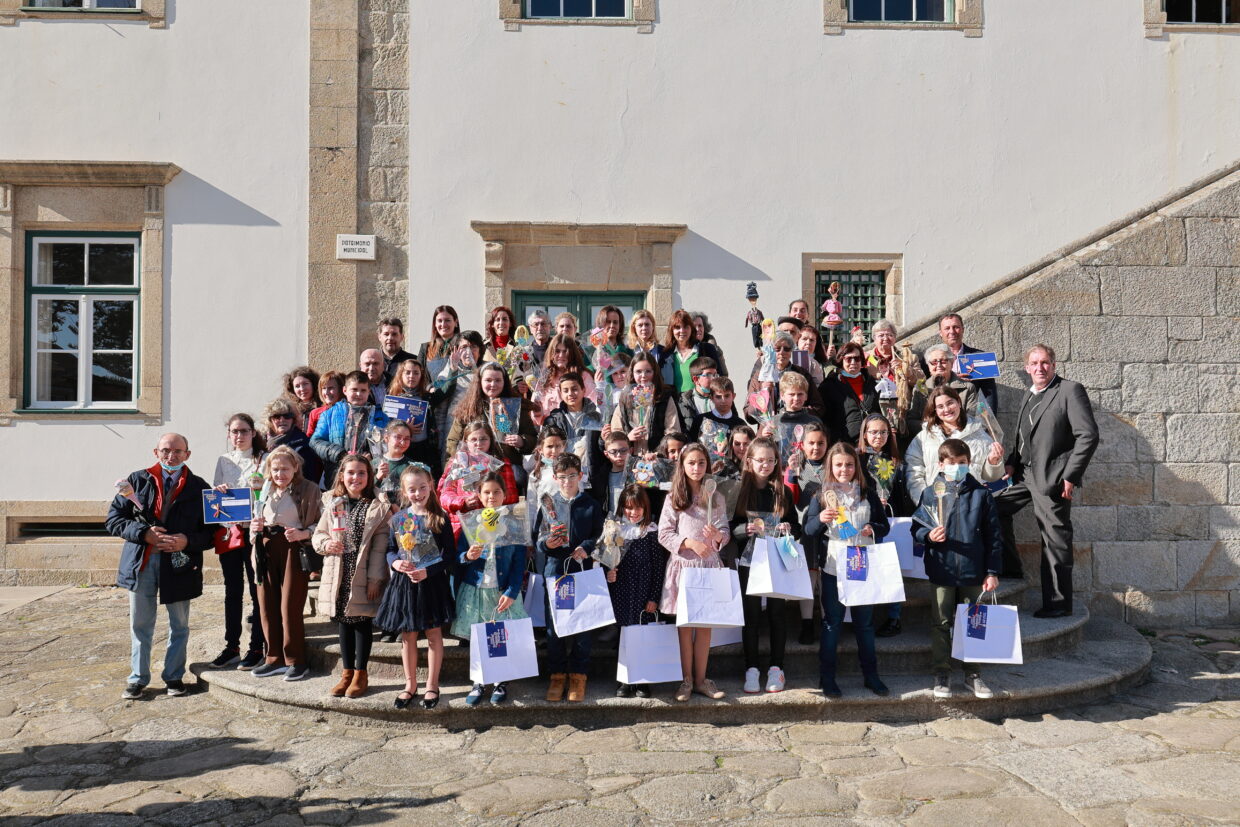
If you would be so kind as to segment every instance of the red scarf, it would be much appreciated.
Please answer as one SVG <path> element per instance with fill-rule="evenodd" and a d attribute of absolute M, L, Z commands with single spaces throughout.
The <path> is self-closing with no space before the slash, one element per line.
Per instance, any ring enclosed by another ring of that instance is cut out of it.
<path fill-rule="evenodd" d="M 493 341 L 493 345 L 496 350 L 507 347 L 509 340 L 509 335 L 501 336 L 497 334 L 494 334 Z"/>
<path fill-rule="evenodd" d="M 153 510 L 156 520 L 162 521 L 163 507 L 165 496 L 163 477 L 164 473 L 162 467 L 157 463 L 150 468 L 146 469 L 153 479 L 156 489 L 156 497 Z M 188 468 L 183 467 L 170 499 L 173 503 L 180 496 L 186 484 L 189 474 Z M 148 545 L 145 550 L 140 571 L 145 569 L 151 555 L 155 550 L 154 546 Z"/>
<path fill-rule="evenodd" d="M 859 401 L 863 400 L 864 390 L 864 377 L 860 373 L 854 377 L 842 377 L 846 383 L 850 386 Z"/>

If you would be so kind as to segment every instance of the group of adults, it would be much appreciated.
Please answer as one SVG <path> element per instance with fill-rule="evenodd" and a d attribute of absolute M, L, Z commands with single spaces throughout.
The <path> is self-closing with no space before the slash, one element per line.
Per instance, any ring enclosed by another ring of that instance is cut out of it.
<path fill-rule="evenodd" d="M 517 469 L 534 450 L 540 425 L 560 404 L 558 378 L 571 373 L 581 376 L 587 395 L 594 391 L 598 363 L 620 361 L 630 383 L 654 385 L 656 398 L 668 402 L 634 439 L 652 450 L 664 433 L 687 432 L 695 409 L 705 410 L 693 395 L 708 364 L 708 377 L 728 375 L 728 364 L 705 314 L 675 310 L 663 326 L 645 309 L 627 319 L 615 305 L 602 308 L 587 332 L 570 312 L 551 317 L 539 309 L 520 321 L 507 306 L 490 309 L 481 330 L 464 329 L 455 308 L 441 304 L 431 314 L 429 335 L 415 354 L 405 350 L 405 326 L 399 318 L 384 318 L 377 327 L 377 347 L 362 351 L 355 370 L 318 372 L 303 366 L 286 374 L 282 391 L 256 421 L 240 413 L 228 420 L 229 453 L 220 458 L 212 484 L 189 471 L 189 438 L 177 433 L 162 434 L 154 450 L 155 464 L 129 475 L 130 496 L 116 496 L 107 519 L 110 532 L 124 539 L 117 584 L 129 590 L 133 652 L 124 696 L 138 698 L 151 679 L 150 658 L 157 604 L 166 605 L 170 630 L 162 677 L 169 695 L 183 694 L 190 601 L 202 593 L 204 552 L 217 551 L 226 581 L 226 647 L 219 660 L 262 666 L 264 644 L 256 616 L 274 613 L 276 624 L 299 625 L 302 608 L 286 595 L 259 600 L 249 537 L 225 537 L 202 521 L 203 491 L 241 485 L 259 455 L 256 441 L 296 456 L 298 479 L 325 489 L 336 483 L 336 466 L 350 453 L 361 451 L 372 427 L 386 425 L 385 396 L 421 397 L 431 405 L 425 426 L 410 432 L 406 453 L 439 473 L 460 444 L 464 425 L 485 416 L 493 398 L 521 398 L 518 427 L 497 445 Z M 1032 383 L 1019 402 L 1016 433 L 1004 461 L 1007 487 L 997 495 L 1004 524 L 1004 576 L 1024 576 L 1011 531 L 1011 516 L 1032 502 L 1041 537 L 1042 617 L 1072 613 L 1072 502 L 1099 438 L 1084 387 L 1058 375 L 1054 348 L 1040 343 L 1028 349 L 1023 366 Z M 889 320 L 874 323 L 868 348 L 855 337 L 838 345 L 812 320 L 809 303 L 797 298 L 775 322 L 774 337 L 734 360 L 753 361 L 743 389 L 737 382 L 737 398 L 751 422 L 760 414 L 747 404 L 751 393 L 769 389 L 771 351 L 776 374 L 795 371 L 809 380 L 805 409 L 822 419 L 833 439 L 858 443 L 862 423 L 872 414 L 892 415 L 893 406 L 883 404 L 884 383 L 907 378 L 909 355 L 897 348 L 898 330 Z M 979 395 L 993 413 L 1002 403 L 995 380 L 970 380 L 959 371 L 959 356 L 988 350 L 966 344 L 963 319 L 953 312 L 940 319 L 939 342 L 915 357 L 924 377 L 892 426 L 905 452 L 923 430 L 928 398 L 945 385 L 967 410 L 976 410 Z M 539 370 L 514 376 L 499 363 L 515 344 L 520 323 L 530 334 L 521 344 Z M 243 595 L 249 590 L 253 607 L 248 651 L 240 645 Z M 303 537 L 285 537 L 290 561 Z M 267 661 L 280 660 L 280 653 L 266 652 Z"/>

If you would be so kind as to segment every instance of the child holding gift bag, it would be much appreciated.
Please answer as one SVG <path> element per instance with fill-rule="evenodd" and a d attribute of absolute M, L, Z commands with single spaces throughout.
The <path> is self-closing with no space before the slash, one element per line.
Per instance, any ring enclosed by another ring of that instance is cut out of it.
<path fill-rule="evenodd" d="M 886 417 L 881 414 L 870 414 L 862 423 L 858 446 L 868 483 L 874 487 L 889 516 L 906 516 L 909 512 L 906 505 L 905 482 L 905 467 L 901 461 L 895 436 Z M 890 637 L 898 635 L 902 630 L 901 619 L 902 603 L 886 604 L 884 621 L 877 627 L 876 635 L 880 637 Z M 884 608 L 879 608 L 879 615 L 884 617 Z"/>
<path fill-rule="evenodd" d="M 742 591 L 747 588 L 755 538 L 774 537 L 794 531 L 799 534 L 800 526 L 796 511 L 794 495 L 784 483 L 777 442 L 770 437 L 760 436 L 750 444 L 740 486 L 736 510 L 731 521 L 732 535 L 742 548 L 737 564 Z M 782 667 L 787 634 L 786 603 L 784 599 L 771 597 L 766 598 L 745 595 L 742 601 L 745 617 L 742 638 L 745 659 L 744 692 L 752 695 L 762 691 L 758 661 L 758 629 L 763 613 L 762 602 L 765 598 L 770 640 L 770 663 L 765 684 L 767 693 L 781 692 L 786 684 Z M 772 515 L 773 526 L 764 521 L 762 514 Z"/>
<path fill-rule="evenodd" d="M 459 584 L 456 599 L 457 614 L 450 633 L 464 639 L 470 639 L 472 625 L 497 619 L 514 620 L 529 617 L 520 598 L 526 562 L 526 547 L 522 545 L 505 545 L 486 548 L 478 544 L 471 544 L 463 529 L 457 544 L 458 574 Z M 479 508 L 498 509 L 508 502 L 508 482 L 499 472 L 486 472 L 478 485 Z M 472 708 L 480 703 L 486 687 L 475 682 L 466 698 L 466 704 Z M 507 699 L 507 685 L 501 682 L 494 686 L 490 700 L 496 706 Z"/>
<path fill-rule="evenodd" d="M 541 500 L 535 526 L 538 550 L 545 555 L 544 577 L 558 579 L 570 572 L 570 563 L 578 565 L 582 571 L 593 566 L 591 555 L 603 530 L 603 512 L 598 502 L 581 491 L 581 460 L 576 454 L 566 452 L 555 459 L 553 468 L 560 491 Z M 567 701 L 576 703 L 584 701 L 593 634 L 588 631 L 565 636 L 558 635 L 553 620 L 555 598 L 548 587 L 547 601 L 547 657 L 550 679 L 546 700 L 556 702 L 564 700 L 567 687 Z"/>
<path fill-rule="evenodd" d="M 823 693 L 828 698 L 840 697 L 842 693 L 835 679 L 837 650 L 845 609 L 838 596 L 836 556 L 845 553 L 848 545 L 868 545 L 882 540 L 889 530 L 889 524 L 880 500 L 861 472 L 858 453 L 850 443 L 838 442 L 829 450 L 825 460 L 825 472 L 818 507 L 810 507 L 805 527 L 806 535 L 823 539 L 819 560 L 823 619 L 820 646 L 820 680 Z M 872 606 L 851 606 L 852 621 L 865 686 L 879 696 L 886 696 L 890 692 L 878 676 Z M 856 534 L 848 538 L 844 539 L 844 526 Z"/>
<path fill-rule="evenodd" d="M 446 565 L 455 549 L 449 518 L 438 501 L 431 469 L 425 463 L 415 462 L 399 476 L 402 509 L 391 520 L 386 562 L 393 572 L 374 621 L 379 627 L 401 635 L 403 665 L 407 684 L 393 703 L 396 709 L 406 709 L 417 695 L 418 637 L 421 633 L 427 638 L 427 684 L 420 705 L 429 710 L 436 706 L 440 697 L 439 676 L 443 658 L 442 626 L 453 619 L 454 605 Z"/>
<path fill-rule="evenodd" d="M 804 527 L 810 508 L 817 508 L 818 498 L 825 472 L 824 462 L 830 440 L 826 425 L 811 423 L 806 425 L 803 436 L 802 451 L 795 468 L 790 466 L 785 475 L 796 498 L 798 517 Z M 798 601 L 801 619 L 801 627 L 798 643 L 808 645 L 814 642 L 813 612 L 821 593 L 819 571 L 816 567 L 822 551 L 820 538 L 812 538 L 806 535 L 804 541 L 806 556 L 811 567 L 809 573 L 815 599 Z"/>
<path fill-rule="evenodd" d="M 620 494 L 620 511 L 624 518 L 620 528 L 623 550 L 619 564 L 608 572 L 607 577 L 617 624 L 622 627 L 641 624 L 644 614 L 656 619 L 669 554 L 659 542 L 657 526 L 652 521 L 650 501 L 645 488 L 631 483 Z M 650 697 L 648 684 L 621 684 L 616 691 L 616 697 Z"/>
<path fill-rule="evenodd" d="M 957 603 L 976 603 L 983 593 L 997 589 L 1002 560 L 1002 546 L 997 505 L 990 491 L 970 474 L 971 454 L 969 445 L 961 439 L 947 439 L 938 449 L 938 479 L 955 486 L 955 499 L 949 508 L 941 509 L 933 484 L 923 491 L 920 504 L 933 514 L 942 513 L 946 523 L 931 527 L 916 523 L 914 538 L 926 546 L 926 573 L 935 590 L 932 602 L 931 639 L 932 668 L 935 674 L 934 697 L 943 699 L 951 697 L 950 674 L 954 661 L 950 659 L 953 626 Z M 960 663 L 964 670 L 966 687 L 979 699 L 993 698 L 993 691 L 982 681 L 977 663 Z"/>
<path fill-rule="evenodd" d="M 670 554 L 664 580 L 660 610 L 667 614 L 676 614 L 681 571 L 685 568 L 723 568 L 719 552 L 729 538 L 724 496 L 716 491 L 708 504 L 703 484 L 708 475 L 710 460 L 706 448 L 699 443 L 689 443 L 679 450 L 677 464 L 670 491 L 664 503 L 659 523 L 659 541 Z M 686 702 L 694 692 L 715 700 L 722 699 L 726 694 L 706 677 L 711 632 L 709 628 L 678 628 L 683 682 L 674 694 L 677 701 Z"/>

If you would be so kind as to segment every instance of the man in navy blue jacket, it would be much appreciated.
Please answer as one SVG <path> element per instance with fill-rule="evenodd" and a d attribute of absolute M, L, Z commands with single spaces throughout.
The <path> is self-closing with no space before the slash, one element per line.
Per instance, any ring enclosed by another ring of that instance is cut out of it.
<path fill-rule="evenodd" d="M 203 523 L 202 493 L 211 487 L 186 467 L 190 452 L 187 439 L 178 433 L 163 434 L 154 450 L 157 464 L 129 475 L 111 505 L 106 521 L 108 532 L 125 540 L 119 564 L 116 584 L 130 591 L 131 672 L 122 696 L 126 699 L 139 699 L 150 680 L 151 651 L 158 604 L 166 605 L 170 629 L 162 676 L 168 696 L 181 696 L 187 692 L 182 679 L 185 673 L 190 601 L 202 594 L 202 554 L 213 545 L 213 531 Z"/>

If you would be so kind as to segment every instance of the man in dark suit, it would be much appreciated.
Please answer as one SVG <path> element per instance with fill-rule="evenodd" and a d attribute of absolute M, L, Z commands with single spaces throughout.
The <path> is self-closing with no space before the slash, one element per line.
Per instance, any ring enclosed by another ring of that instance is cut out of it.
<path fill-rule="evenodd" d="M 950 313 L 941 318 L 939 325 L 939 334 L 942 341 L 951 351 L 954 359 L 963 354 L 989 352 L 965 344 L 963 340 L 964 327 L 961 315 Z M 997 385 L 995 379 L 971 379 L 960 375 L 959 364 L 953 363 L 952 372 L 965 381 L 971 382 L 983 396 L 987 404 L 994 412 L 998 413 L 998 402 Z M 924 353 L 919 358 L 922 370 L 928 377 L 930 373 Z"/>
<path fill-rule="evenodd" d="M 172 433 L 162 435 L 154 451 L 157 464 L 129 475 L 111 505 L 105 524 L 110 534 L 125 539 L 118 567 L 117 584 L 130 592 L 131 670 L 123 697 L 131 700 L 140 698 L 150 679 L 151 650 L 158 604 L 165 605 L 169 620 L 169 637 L 161 676 L 170 697 L 188 693 L 182 680 L 186 667 L 190 601 L 203 593 L 202 553 L 213 546 L 213 531 L 203 523 L 202 493 L 211 487 L 184 465 L 190 454 L 186 437 Z"/>
<path fill-rule="evenodd" d="M 1042 546 L 1041 574 L 1043 605 L 1035 617 L 1062 617 L 1072 614 L 1073 533 L 1070 506 L 1099 440 L 1091 404 L 1082 385 L 1056 375 L 1055 352 L 1049 345 L 1036 344 L 1025 355 L 1025 369 L 1033 382 L 1019 412 L 1016 444 L 1007 459 L 1007 471 L 1014 484 L 998 496 L 1004 538 L 1005 574 L 1017 575 L 1020 570 L 1011 523 L 1012 516 L 1032 501 L 1041 536 Z"/>

